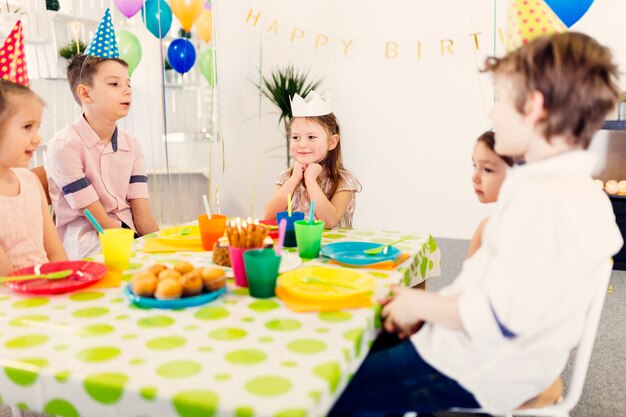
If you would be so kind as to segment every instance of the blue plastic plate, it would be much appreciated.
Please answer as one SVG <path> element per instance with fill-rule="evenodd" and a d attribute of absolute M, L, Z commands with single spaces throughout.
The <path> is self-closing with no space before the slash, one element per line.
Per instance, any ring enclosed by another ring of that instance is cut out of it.
<path fill-rule="evenodd" d="M 369 255 L 364 253 L 363 250 L 379 247 L 382 244 L 371 242 L 337 242 L 323 246 L 320 251 L 321 255 L 331 258 L 341 263 L 352 265 L 368 265 L 389 260 L 395 260 L 401 254 L 400 250 L 393 246 L 391 246 L 381 253 L 376 255 Z"/>
<path fill-rule="evenodd" d="M 227 291 L 226 286 L 218 290 L 198 295 L 199 296 L 186 297 L 178 299 L 162 300 L 149 297 L 141 297 L 134 294 L 129 283 L 124 288 L 123 292 L 125 297 L 131 302 L 136 305 L 146 308 L 173 309 L 179 309 L 202 305 L 214 300 Z"/>

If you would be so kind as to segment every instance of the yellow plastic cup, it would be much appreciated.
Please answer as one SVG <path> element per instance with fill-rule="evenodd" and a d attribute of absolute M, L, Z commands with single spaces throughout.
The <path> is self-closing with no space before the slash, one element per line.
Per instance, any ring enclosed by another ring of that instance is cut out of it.
<path fill-rule="evenodd" d="M 133 243 L 134 234 L 133 230 L 121 228 L 116 228 L 112 229 L 105 229 L 105 233 L 99 235 L 106 266 L 113 271 L 123 271 L 128 268 L 130 260 L 132 243 Z"/>

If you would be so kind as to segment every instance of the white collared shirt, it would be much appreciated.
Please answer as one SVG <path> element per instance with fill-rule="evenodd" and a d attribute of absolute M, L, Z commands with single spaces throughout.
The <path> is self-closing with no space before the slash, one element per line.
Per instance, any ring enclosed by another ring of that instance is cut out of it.
<path fill-rule="evenodd" d="M 441 372 L 454 379 L 474 395 L 482 407 L 493 412 L 510 411 L 547 388 L 561 373 L 581 334 L 586 311 L 600 283 L 596 273 L 621 247 L 623 242 L 608 198 L 592 181 L 590 176 L 596 160 L 595 156 L 585 151 L 578 150 L 511 169 L 500 191 L 498 206 L 484 229 L 481 249 L 463 263 L 462 272 L 451 285 L 443 289 L 440 293 L 459 296 L 459 310 L 465 331 L 457 331 L 428 323 L 412 339 L 413 344 L 426 361 Z"/>

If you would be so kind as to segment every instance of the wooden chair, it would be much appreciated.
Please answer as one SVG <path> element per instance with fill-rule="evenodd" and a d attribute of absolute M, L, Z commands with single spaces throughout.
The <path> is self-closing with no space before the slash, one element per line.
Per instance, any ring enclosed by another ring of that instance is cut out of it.
<path fill-rule="evenodd" d="M 528 408 L 513 410 L 504 414 L 505 417 L 522 416 L 553 417 L 569 417 L 571 411 L 576 405 L 581 397 L 590 361 L 603 306 L 611 274 L 613 262 L 608 260 L 592 279 L 597 279 L 599 282 L 597 291 L 588 309 L 582 333 L 574 359 L 571 377 L 567 386 L 567 392 L 563 400 L 558 403 L 539 408 Z M 453 409 L 449 411 L 456 412 L 501 415 L 491 413 L 487 410 L 477 409 Z"/>
<path fill-rule="evenodd" d="M 51 205 L 51 199 L 49 194 L 47 174 L 46 173 L 44 166 L 38 166 L 31 169 L 31 171 L 36 175 L 41 183 L 47 199 L 48 205 Z"/>

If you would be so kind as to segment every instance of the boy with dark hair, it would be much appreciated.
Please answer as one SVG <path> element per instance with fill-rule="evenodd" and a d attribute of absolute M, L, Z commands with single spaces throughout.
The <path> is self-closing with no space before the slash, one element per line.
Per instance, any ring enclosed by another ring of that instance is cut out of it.
<path fill-rule="evenodd" d="M 57 220 L 57 228 L 70 259 L 82 258 L 100 250 L 98 235 L 82 213 L 87 208 L 104 228 L 130 228 L 139 236 L 158 231 L 158 226 L 149 206 L 147 179 L 141 147 L 136 138 L 116 126 L 117 121 L 126 116 L 130 110 L 132 95 L 127 65 L 122 59 L 77 55 L 71 61 L 67 70 L 68 81 L 75 99 L 84 111 L 80 118 L 57 133 L 48 143 L 48 151 L 45 167 L 49 180 L 50 194 Z"/>
<path fill-rule="evenodd" d="M 398 414 L 409 411 L 430 412 L 454 408 L 483 408 L 492 413 L 510 412 L 547 388 L 561 373 L 581 334 L 587 309 L 594 297 L 607 282 L 599 276 L 623 244 L 608 197 L 592 183 L 591 172 L 597 159 L 586 151 L 592 136 L 618 99 L 617 70 L 609 50 L 586 35 L 570 32 L 536 39 L 501 59 L 490 58 L 485 67 L 495 75 L 496 99 L 492 115 L 495 132 L 495 151 L 501 155 L 523 156 L 527 164 L 510 169 L 500 191 L 498 207 L 485 228 L 481 248 L 464 263 L 460 274 L 451 285 L 436 293 L 397 287 L 392 288 L 393 296 L 383 302 L 384 329 L 399 336 L 395 343 L 380 349 L 374 348 L 331 411 L 330 416 L 354 415 L 359 416 Z"/>

